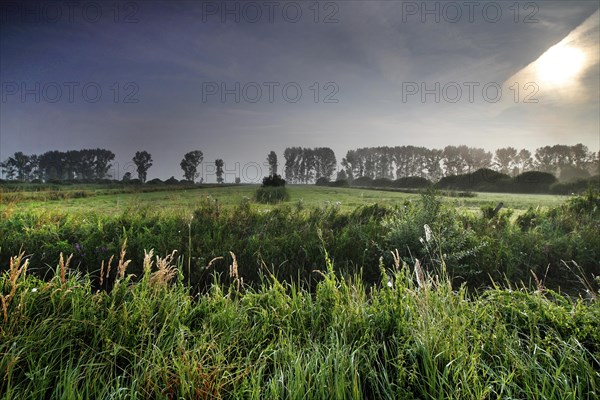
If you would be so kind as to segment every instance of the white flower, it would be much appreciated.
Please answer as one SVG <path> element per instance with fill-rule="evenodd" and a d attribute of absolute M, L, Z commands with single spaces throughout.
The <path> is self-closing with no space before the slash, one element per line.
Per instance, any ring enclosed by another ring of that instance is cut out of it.
<path fill-rule="evenodd" d="M 431 229 L 428 224 L 426 224 L 424 225 L 426 241 L 429 242 L 430 242 L 432 237 L 432 233 Z"/>
<path fill-rule="evenodd" d="M 338 200 L 335 204 L 337 205 L 335 206 L 341 206 L 342 203 L 339 201 Z"/>
<path fill-rule="evenodd" d="M 391 288 L 392 288 L 393 285 L 391 281 L 388 281 L 387 284 L 388 287 Z"/>
<path fill-rule="evenodd" d="M 37 288 L 33 288 L 32 287 L 31 292 L 37 292 L 38 289 Z"/>

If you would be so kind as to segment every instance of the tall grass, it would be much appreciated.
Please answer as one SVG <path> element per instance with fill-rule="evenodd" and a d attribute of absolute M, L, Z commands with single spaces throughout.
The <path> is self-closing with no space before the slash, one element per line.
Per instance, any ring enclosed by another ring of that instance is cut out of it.
<path fill-rule="evenodd" d="M 0 326 L 0 397 L 4 399 L 114 398 L 147 399 L 289 398 L 294 399 L 477 399 L 498 398 L 591 399 L 600 396 L 600 304 L 596 301 L 573 300 L 546 289 L 533 292 L 522 288 L 498 288 L 469 293 L 464 286 L 455 291 L 446 276 L 404 263 L 395 251 L 392 264 L 379 263 L 381 282 L 367 288 L 360 276 L 342 277 L 336 273 L 329 253 L 323 249 L 323 258 L 312 273 L 319 279 L 313 293 L 295 282 L 282 282 L 267 272 L 258 286 L 243 284 L 232 261 L 228 274 L 215 276 L 207 292 L 190 294 L 183 275 L 184 263 L 176 263 L 174 253 L 162 258 L 146 251 L 137 280 L 133 280 L 134 261 L 129 265 L 123 248 L 117 280 L 111 291 L 93 289 L 90 275 L 82 275 L 62 261 L 47 282 L 25 272 L 26 261 L 17 256 L 0 280 L 7 317 Z"/>
<path fill-rule="evenodd" d="M 596 191 L 549 210 L 531 209 L 516 218 L 510 209 L 491 215 L 486 208 L 478 213 L 456 210 L 431 194 L 390 207 L 374 204 L 346 212 L 334 204 L 321 207 L 305 207 L 302 203 L 277 205 L 265 210 L 245 198 L 237 207 L 221 207 L 216 198 L 201 196 L 194 212 L 160 212 L 146 208 L 131 208 L 119 215 L 106 215 L 94 209 L 81 213 L 46 212 L 5 210 L 0 217 L 0 271 L 6 269 L 12 256 L 26 250 L 34 273 L 42 278 L 51 273 L 49 266 L 63 254 L 74 254 L 70 265 L 85 274 L 89 272 L 96 288 L 111 288 L 117 273 L 116 267 L 100 275 L 99 267 L 107 268 L 110 258 L 118 259 L 122 243 L 127 240 L 128 257 L 133 260 L 132 275 L 141 276 L 145 249 L 152 248 L 159 254 L 167 254 L 176 248 L 179 261 L 185 263 L 184 275 L 188 284 L 202 290 L 211 284 L 210 272 L 226 273 L 232 262 L 231 251 L 235 251 L 239 275 L 247 284 L 260 285 L 260 275 L 269 269 L 279 280 L 290 282 L 300 279 L 314 287 L 316 280 L 313 271 L 323 258 L 323 243 L 335 261 L 336 271 L 350 276 L 360 272 L 367 284 L 377 284 L 381 278 L 379 269 L 373 261 L 383 257 L 386 264 L 393 262 L 390 251 L 398 248 L 401 259 L 409 264 L 418 258 L 425 269 L 430 270 L 441 264 L 442 257 L 456 289 L 464 281 L 473 288 L 491 285 L 491 279 L 534 283 L 531 271 L 548 287 L 577 293 L 582 286 L 564 262 L 575 262 L 593 284 L 593 275 L 599 275 L 600 239 L 598 224 L 600 217 L 600 197 Z M 431 241 L 426 240 L 425 226 L 430 227 Z M 433 244 L 441 251 L 431 253 Z"/>

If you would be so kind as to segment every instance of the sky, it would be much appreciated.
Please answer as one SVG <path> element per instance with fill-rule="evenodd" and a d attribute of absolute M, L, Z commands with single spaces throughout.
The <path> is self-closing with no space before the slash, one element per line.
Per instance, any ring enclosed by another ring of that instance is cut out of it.
<path fill-rule="evenodd" d="M 463 144 L 489 150 L 509 146 L 533 150 L 544 145 L 584 143 L 593 151 L 600 149 L 599 1 L 480 1 L 474 2 L 346 1 L 80 1 L 0 1 L 0 161 L 19 151 L 35 155 L 51 150 L 106 148 L 117 154 L 111 173 L 115 179 L 135 170 L 131 159 L 137 150 L 151 152 L 154 166 L 148 171 L 148 178 L 183 178 L 179 164 L 185 153 L 199 148 L 204 154 L 202 174 L 206 182 L 214 181 L 214 159 L 223 158 L 228 182 L 239 176 L 246 182 L 258 182 L 267 174 L 266 155 L 273 149 L 283 164 L 283 150 L 290 146 L 333 148 L 339 163 L 348 150 L 361 147 L 414 145 L 435 148 Z"/>

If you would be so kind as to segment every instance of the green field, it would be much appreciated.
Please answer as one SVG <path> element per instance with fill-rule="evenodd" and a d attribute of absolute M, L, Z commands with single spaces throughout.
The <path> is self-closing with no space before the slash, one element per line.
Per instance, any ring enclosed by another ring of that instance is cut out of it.
<path fill-rule="evenodd" d="M 146 207 L 168 212 L 176 211 L 187 212 L 194 210 L 202 200 L 209 196 L 218 200 L 221 205 L 226 207 L 239 205 L 244 199 L 252 199 L 257 186 L 253 185 L 244 185 L 219 187 L 212 186 L 187 189 L 182 187 L 172 191 L 166 186 L 151 192 L 117 193 L 121 189 L 109 189 L 93 185 L 85 185 L 80 187 L 60 188 L 59 193 L 83 192 L 87 197 L 52 200 L 48 192 L 27 191 L 19 193 L 28 197 L 18 202 L 0 199 L 0 211 L 10 208 L 17 210 L 59 211 L 67 213 L 87 212 L 91 210 L 112 214 L 120 213 L 125 210 Z M 345 211 L 352 211 L 357 207 L 376 203 L 385 206 L 399 205 L 408 200 L 419 199 L 419 194 L 366 189 L 321 187 L 309 185 L 289 185 L 290 203 L 295 204 L 301 201 L 306 207 L 336 205 Z M 564 202 L 567 196 L 499 193 L 477 193 L 475 197 L 462 198 L 454 197 L 444 197 L 445 201 L 453 206 L 477 211 L 481 206 L 495 205 L 502 200 L 506 208 L 522 211 L 532 207 L 554 207 Z M 257 208 L 266 209 L 274 208 L 272 206 L 256 204 Z M 12 193 L 4 193 L 5 198 Z M 36 197 L 41 200 L 30 199 Z"/>
<path fill-rule="evenodd" d="M 455 399 L 591 399 L 600 397 L 600 194 L 591 191 L 580 197 L 478 193 L 474 198 L 372 190 L 290 185 L 291 201 L 276 205 L 259 204 L 252 200 L 257 186 L 167 187 L 131 187 L 87 185 L 50 188 L 20 187 L 3 188 L 0 208 L 0 399 L 7 399 Z M 496 214 L 492 210 L 501 200 L 506 206 Z"/>

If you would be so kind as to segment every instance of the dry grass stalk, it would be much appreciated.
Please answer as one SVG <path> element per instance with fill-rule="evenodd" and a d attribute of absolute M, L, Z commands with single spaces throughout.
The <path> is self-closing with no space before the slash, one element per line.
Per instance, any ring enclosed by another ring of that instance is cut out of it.
<path fill-rule="evenodd" d="M 230 251 L 230 256 L 231 254 L 233 261 L 231 266 L 230 264 L 229 273 L 230 277 L 233 279 L 236 284 L 237 290 L 239 290 L 241 285 L 243 284 L 243 280 L 239 277 L 238 266 L 237 259 L 234 253 Z"/>
<path fill-rule="evenodd" d="M 18 285 L 18 280 L 21 275 L 26 273 L 27 268 L 29 264 L 29 260 L 25 260 L 22 266 L 21 264 L 24 256 L 24 252 L 21 252 L 18 256 L 14 256 L 10 258 L 9 270 L 9 274 L 10 290 L 9 294 L 5 296 L 2 294 L 0 294 L 0 301 L 2 306 L 3 312 L 4 322 L 7 323 L 8 321 L 8 308 L 12 299 L 16 293 Z"/>
<path fill-rule="evenodd" d="M 71 254 L 67 259 L 65 263 L 64 259 L 63 254 L 61 251 L 59 258 L 59 262 L 60 280 L 63 286 L 66 282 L 66 273 L 70 263 L 73 256 L 73 254 Z"/>
<path fill-rule="evenodd" d="M 212 267 L 212 266 L 215 261 L 221 260 L 224 258 L 220 256 L 218 257 L 213 258 L 205 268 L 207 269 L 211 267 Z"/>
<path fill-rule="evenodd" d="M 112 262 L 114 258 L 114 254 L 113 256 L 112 254 L 108 262 L 106 274 L 106 279 L 110 278 L 109 277 L 112 265 Z"/>
<path fill-rule="evenodd" d="M 545 288 L 542 281 L 537 277 L 536 273 L 532 270 L 531 269 L 531 273 L 533 277 L 536 284 L 537 290 L 539 293 L 543 293 L 545 290 Z"/>
<path fill-rule="evenodd" d="M 101 288 L 103 284 L 104 272 L 104 260 L 102 260 L 101 265 L 99 277 L 99 284 Z"/>
<path fill-rule="evenodd" d="M 125 261 L 127 239 L 124 240 L 124 241 L 121 249 L 119 262 L 117 268 L 117 279 L 123 279 L 128 265 L 130 264 L 131 260 L 129 260 Z"/>
<path fill-rule="evenodd" d="M 396 270 L 399 270 L 401 265 L 401 259 L 399 253 L 397 249 L 394 250 L 396 251 L 391 251 L 392 257 L 393 255 L 394 264 L 396 268 Z"/>
<path fill-rule="evenodd" d="M 153 286 L 166 286 L 170 280 L 175 277 L 177 273 L 177 269 L 172 263 L 176 253 L 176 249 L 170 254 L 163 258 L 156 256 L 156 261 L 157 271 L 151 274 L 149 284 Z M 147 271 L 150 272 L 152 265 L 151 257 L 152 255 L 152 251 L 144 256 L 148 256 L 148 260 L 149 266 Z M 146 271 L 146 264 L 147 262 L 145 257 L 144 263 L 144 268 Z"/>
<path fill-rule="evenodd" d="M 417 259 L 414 267 L 416 279 L 418 284 L 419 288 L 423 288 L 425 285 L 425 279 L 424 274 L 422 268 L 418 259 Z"/>

